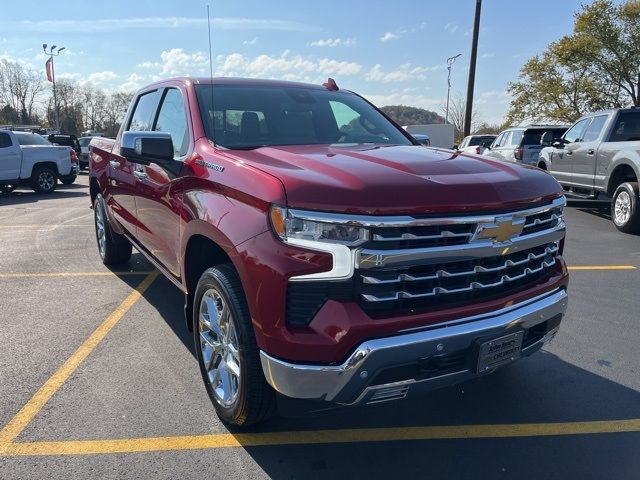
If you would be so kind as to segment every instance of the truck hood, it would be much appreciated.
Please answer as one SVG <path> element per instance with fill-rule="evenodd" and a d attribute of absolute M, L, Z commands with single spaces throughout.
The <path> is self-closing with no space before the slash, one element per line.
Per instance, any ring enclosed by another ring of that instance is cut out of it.
<path fill-rule="evenodd" d="M 296 208 L 360 214 L 410 214 L 444 212 L 465 212 L 517 208 L 560 195 L 563 190 L 552 176 L 536 168 L 526 167 L 469 154 L 461 154 L 452 151 L 413 146 L 356 146 L 307 145 L 301 146 L 264 147 L 248 151 L 226 151 L 232 156 L 278 178 L 284 185 L 288 206 Z"/>

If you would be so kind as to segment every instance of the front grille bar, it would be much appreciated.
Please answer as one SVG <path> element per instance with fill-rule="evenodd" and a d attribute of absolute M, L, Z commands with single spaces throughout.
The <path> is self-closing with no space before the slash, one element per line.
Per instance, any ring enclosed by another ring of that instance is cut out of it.
<path fill-rule="evenodd" d="M 559 248 L 558 244 L 554 243 L 553 245 L 546 247 L 545 251 L 538 254 L 530 253 L 526 258 L 516 261 L 509 259 L 501 266 L 493 267 L 485 267 L 480 265 L 476 266 L 470 271 L 456 272 L 449 272 L 443 269 L 437 270 L 434 275 L 420 276 L 416 276 L 404 273 L 399 275 L 395 278 L 391 279 L 381 279 L 371 276 L 362 275 L 362 281 L 366 284 L 374 284 L 378 285 L 385 284 L 392 284 L 404 282 L 409 282 L 433 280 L 437 279 L 470 275 L 480 273 L 486 273 L 502 271 L 508 268 L 524 264 L 532 260 L 537 260 L 558 252 Z"/>
<path fill-rule="evenodd" d="M 524 225 L 524 229 L 552 222 L 558 220 L 562 219 L 562 214 L 558 214 L 554 213 L 549 218 L 545 219 L 536 218 L 531 222 L 529 222 Z"/>
<path fill-rule="evenodd" d="M 503 275 L 499 281 L 490 284 L 486 284 L 476 281 L 471 282 L 467 287 L 452 289 L 448 289 L 441 287 L 435 287 L 429 292 L 415 294 L 404 291 L 399 291 L 390 296 L 384 297 L 380 297 L 369 294 L 361 294 L 362 298 L 368 302 L 382 302 L 393 301 L 403 299 L 412 299 L 430 297 L 440 294 L 448 294 L 459 293 L 498 286 L 521 279 L 529 275 L 542 271 L 543 269 L 553 267 L 556 262 L 556 257 L 545 260 L 536 268 L 525 268 L 521 274 L 511 276 L 509 275 Z M 471 274 L 476 272 L 470 272 L 466 274 Z"/>
<path fill-rule="evenodd" d="M 428 235 L 422 236 L 410 233 L 404 233 L 400 236 L 388 237 L 383 235 L 377 234 L 373 234 L 373 240 L 378 241 L 391 241 L 414 240 L 434 240 L 444 238 L 453 238 L 464 237 L 471 238 L 473 235 L 473 233 L 455 233 L 448 230 L 443 230 L 440 234 L 434 235 Z"/>

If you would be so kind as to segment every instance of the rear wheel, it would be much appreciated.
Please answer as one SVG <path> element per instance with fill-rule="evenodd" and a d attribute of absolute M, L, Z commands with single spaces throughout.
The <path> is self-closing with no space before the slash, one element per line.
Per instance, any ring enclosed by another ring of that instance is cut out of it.
<path fill-rule="evenodd" d="M 617 187 L 612 198 L 611 209 L 611 214 L 613 222 L 617 229 L 626 233 L 636 233 L 640 232 L 640 209 L 638 206 L 639 195 L 638 197 L 638 182 L 625 182 Z"/>
<path fill-rule="evenodd" d="M 273 414 L 275 403 L 275 394 L 264 378 L 252 323 L 239 277 L 232 265 L 228 264 L 207 269 L 200 278 L 195 293 L 193 328 L 198 361 L 206 389 L 219 417 L 225 422 L 237 426 L 246 426 L 264 420 Z"/>
<path fill-rule="evenodd" d="M 94 202 L 94 216 L 96 236 L 99 252 L 103 263 L 108 266 L 127 262 L 131 256 L 132 252 L 132 245 L 125 237 L 112 231 L 105 211 L 104 200 L 101 194 L 98 194 Z"/>
<path fill-rule="evenodd" d="M 51 167 L 47 166 L 40 166 L 34 170 L 31 181 L 33 190 L 39 193 L 51 193 L 55 190 L 57 182 L 55 170 Z"/>

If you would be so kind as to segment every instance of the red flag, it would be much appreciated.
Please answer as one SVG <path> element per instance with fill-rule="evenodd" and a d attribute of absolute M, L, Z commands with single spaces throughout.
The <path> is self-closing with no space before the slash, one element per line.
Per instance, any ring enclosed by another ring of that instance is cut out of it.
<path fill-rule="evenodd" d="M 54 74 L 53 67 L 53 63 L 51 58 L 49 58 L 46 62 L 45 67 L 46 69 L 47 79 L 49 82 L 53 82 Z"/>

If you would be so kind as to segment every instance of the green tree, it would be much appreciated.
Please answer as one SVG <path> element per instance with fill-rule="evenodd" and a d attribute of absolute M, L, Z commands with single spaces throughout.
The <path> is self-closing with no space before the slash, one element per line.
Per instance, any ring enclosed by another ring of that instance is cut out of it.
<path fill-rule="evenodd" d="M 444 123 L 444 118 L 436 113 L 425 109 L 401 105 L 382 106 L 381 110 L 396 121 L 400 126 L 411 125 Z"/>
<path fill-rule="evenodd" d="M 634 0 L 618 5 L 609 0 L 597 0 L 576 13 L 573 33 L 550 44 L 546 51 L 528 60 L 522 68 L 518 80 L 509 84 L 508 91 L 513 97 L 508 116 L 508 121 L 514 123 L 524 120 L 571 122 L 582 115 L 591 111 L 628 105 L 639 105 L 640 73 L 640 1 Z"/>

